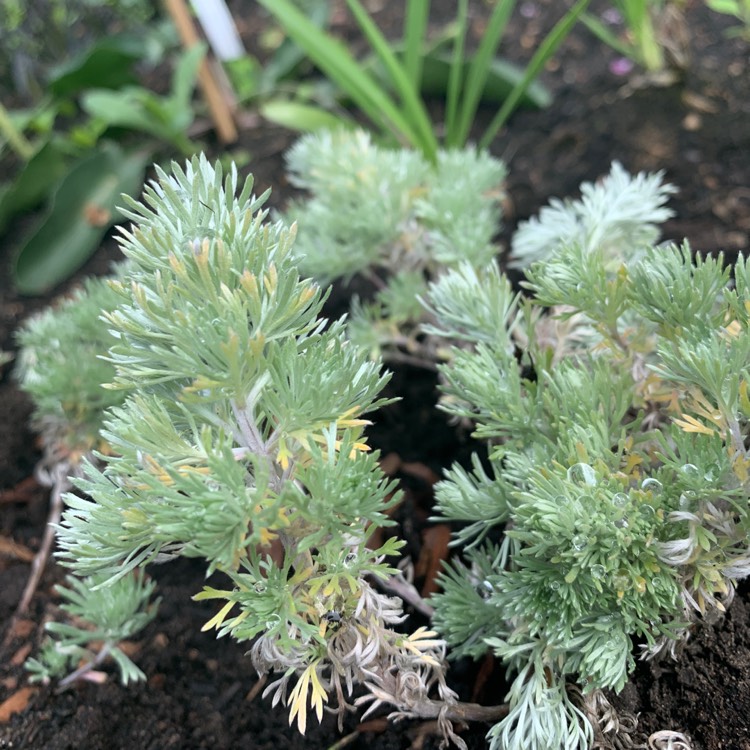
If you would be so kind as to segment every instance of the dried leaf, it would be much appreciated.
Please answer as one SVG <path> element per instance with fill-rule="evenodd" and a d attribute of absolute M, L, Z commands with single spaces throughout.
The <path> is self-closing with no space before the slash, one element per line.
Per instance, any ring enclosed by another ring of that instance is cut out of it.
<path fill-rule="evenodd" d="M 38 690 L 32 687 L 23 687 L 17 691 L 0 704 L 0 723 L 4 723 L 8 722 L 12 715 L 24 711 L 32 697 Z"/>
<path fill-rule="evenodd" d="M 8 537 L 0 536 L 0 555 L 7 556 L 25 562 L 32 562 L 36 554 L 27 547 L 14 541 Z"/>

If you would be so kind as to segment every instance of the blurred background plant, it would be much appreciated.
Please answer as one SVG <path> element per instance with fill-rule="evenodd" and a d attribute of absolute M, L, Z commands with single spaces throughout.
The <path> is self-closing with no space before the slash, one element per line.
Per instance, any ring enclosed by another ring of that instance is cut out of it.
<path fill-rule="evenodd" d="M 15 257 L 12 269 L 17 290 L 25 294 L 44 294 L 77 269 L 98 246 L 107 230 L 119 218 L 113 203 L 121 193 L 139 196 L 147 161 L 192 154 L 203 146 L 193 140 L 204 126 L 195 120 L 202 109 L 194 100 L 194 88 L 205 72 L 206 45 L 201 43 L 196 30 L 194 43 L 186 40 L 172 6 L 176 5 L 194 29 L 186 3 L 168 3 L 171 17 L 146 0 L 40 0 L 29 3 L 0 0 L 0 72 L 6 85 L 0 106 L 0 159 L 9 178 L 0 184 L 0 235 L 5 234 L 16 217 L 47 207 L 23 225 L 26 236 L 12 244 Z M 245 52 L 227 11 L 229 30 L 216 44 L 217 56 L 234 40 L 234 54 L 223 63 L 228 82 L 217 66 L 211 67 L 227 105 L 234 102 L 253 107 L 280 92 L 295 92 L 302 54 L 292 41 L 272 36 L 277 27 L 270 25 L 267 34 L 271 53 L 264 66 Z M 325 25 L 330 11 L 327 0 L 297 0 L 312 24 Z M 218 2 L 209 6 L 208 21 L 215 20 Z M 206 35 L 213 44 L 215 39 L 207 21 Z M 180 50 L 177 29 L 184 49 Z M 299 82 L 301 89 L 311 84 Z"/>
<path fill-rule="evenodd" d="M 355 274 L 364 277 L 374 288 L 373 298 L 363 301 L 353 297 L 347 328 L 349 337 L 370 353 L 372 358 L 433 368 L 441 356 L 436 340 L 424 335 L 419 326 L 430 318 L 420 301 L 431 281 L 463 262 L 481 268 L 499 252 L 492 240 L 501 227 L 503 186 L 507 171 L 503 163 L 479 148 L 439 149 L 432 164 L 420 150 L 379 146 L 366 131 L 339 130 L 308 134 L 300 139 L 287 154 L 289 181 L 307 194 L 290 204 L 283 216 L 286 223 L 297 222 L 298 230 L 294 253 L 302 271 L 325 284 L 337 279 L 350 280 Z"/>
<path fill-rule="evenodd" d="M 3 0 L 0 4 L 0 76 L 5 83 L 0 114 L 0 155 L 6 180 L 0 184 L 0 234 L 5 236 L 15 218 L 46 205 L 25 227 L 24 237 L 10 244 L 15 254 L 12 270 L 17 289 L 26 294 L 45 293 L 79 267 L 98 246 L 107 229 L 118 219 L 114 204 L 122 192 L 139 195 L 147 160 L 158 151 L 158 140 L 187 151 L 185 131 L 194 118 L 191 100 L 198 60 L 195 51 L 176 64 L 172 93 L 161 98 L 139 83 L 175 49 L 176 37 L 171 27 L 155 18 L 153 4 L 144 0 L 79 0 L 72 2 Z M 117 92 L 117 101 L 128 105 L 131 122 L 122 122 L 122 107 L 96 107 L 111 92 Z M 155 140 L 129 138 L 121 125 L 148 132 Z"/>
<path fill-rule="evenodd" d="M 101 433 L 106 409 L 124 402 L 125 392 L 104 389 L 101 385 L 114 379 L 114 367 L 102 358 L 115 339 L 99 317 L 115 308 L 120 297 L 109 287 L 109 278 L 88 279 L 74 294 L 26 321 L 17 334 L 19 349 L 15 373 L 21 387 L 32 398 L 33 406 L 32 425 L 41 437 L 43 456 L 36 468 L 36 475 L 41 484 L 51 487 L 49 517 L 40 548 L 33 562 L 30 576 L 16 611 L 16 618 L 25 614 L 37 587 L 51 550 L 56 526 L 60 521 L 63 493 L 72 487 L 70 478 L 80 476 L 84 460 L 97 463 L 96 455 L 105 455 L 110 452 L 108 443 Z"/>
<path fill-rule="evenodd" d="M 409 0 L 405 8 L 402 42 L 393 45 L 385 38 L 359 0 L 347 0 L 347 5 L 373 53 L 371 60 L 359 60 L 337 39 L 314 24 L 289 0 L 259 0 L 319 69 L 365 117 L 373 132 L 393 145 L 409 146 L 420 150 L 428 160 L 435 162 L 440 138 L 446 146 L 459 147 L 466 144 L 482 96 L 501 103 L 493 119 L 479 139 L 479 147 L 487 147 L 511 114 L 519 105 L 546 106 L 550 100 L 549 94 L 534 82 L 546 63 L 566 36 L 588 4 L 588 0 L 580 0 L 567 11 L 540 44 L 523 70 L 497 58 L 496 54 L 515 5 L 515 0 L 495 3 L 476 53 L 467 52 L 468 0 L 457 2 L 455 21 L 449 34 L 436 45 L 429 43 L 426 34 L 430 9 L 430 0 Z M 444 123 L 434 123 L 428 113 L 424 97 L 427 93 L 440 96 L 445 104 Z M 265 108 L 264 115 L 293 127 L 295 122 L 280 115 L 279 110 Z M 311 117 L 322 111 L 317 106 L 294 103 L 296 111 L 307 110 Z M 337 120 L 351 123 L 351 114 L 339 107 L 335 113 Z M 331 119 L 321 115 L 321 123 Z"/>
<path fill-rule="evenodd" d="M 150 28 L 154 13 L 154 4 L 149 0 L 28 0 L 0 0 L 0 79 L 12 83 L 14 93 L 24 102 L 36 101 L 45 94 L 49 72 L 62 63 L 78 55 L 96 41 L 112 34 L 127 31 L 138 35 Z M 158 49 L 152 48 L 151 55 L 158 53 Z"/>
<path fill-rule="evenodd" d="M 740 255 L 732 280 L 722 258 L 694 258 L 688 245 L 658 244 L 659 225 L 672 214 L 665 204 L 675 188 L 663 183 L 661 174 L 630 175 L 616 164 L 604 181 L 582 185 L 581 200 L 555 201 L 514 235 L 513 252 L 517 267 L 525 268 L 528 299 L 516 293 L 494 264 L 478 273 L 467 265 L 447 273 L 430 287 L 429 298 L 440 324 L 431 332 L 461 343 L 448 364 L 439 366 L 444 379 L 442 406 L 449 414 L 475 422 L 475 437 L 489 442 L 490 467 L 476 459 L 471 470 L 456 464 L 435 490 L 441 517 L 461 524 L 454 538 L 462 553 L 445 571 L 433 621 L 459 657 L 495 652 L 517 675 L 508 694 L 510 712 L 488 735 L 492 750 L 536 750 L 631 746 L 627 724 L 619 724 L 601 690 L 621 690 L 635 666 L 634 643 L 640 642 L 642 658 L 678 652 L 696 621 L 713 619 L 731 603 L 738 580 L 750 574 L 749 454 L 747 449 L 750 330 L 750 267 Z"/>
<path fill-rule="evenodd" d="M 636 64 L 648 74 L 648 81 L 665 84 L 674 82 L 678 76 L 689 64 L 689 30 L 683 15 L 684 0 L 613 0 L 613 7 L 604 11 L 600 16 L 585 12 L 581 17 L 582 22 L 602 41 L 624 57 L 612 64 L 614 72 L 626 76 Z"/>
<path fill-rule="evenodd" d="M 707 6 L 712 10 L 719 13 L 732 16 L 740 21 L 740 25 L 731 28 L 727 32 L 729 36 L 741 36 L 750 42 L 750 0 L 706 0 Z"/>

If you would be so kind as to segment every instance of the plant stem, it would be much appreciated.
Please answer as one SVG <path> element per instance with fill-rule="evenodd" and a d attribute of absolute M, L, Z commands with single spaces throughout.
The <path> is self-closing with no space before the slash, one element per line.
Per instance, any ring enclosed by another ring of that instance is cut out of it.
<path fill-rule="evenodd" d="M 106 659 L 110 652 L 112 647 L 111 643 L 105 643 L 95 657 L 95 658 L 80 667 L 59 682 L 58 690 L 62 691 L 86 674 L 101 664 Z"/>
<path fill-rule="evenodd" d="M 0 131 L 5 137 L 10 145 L 19 157 L 25 161 L 29 161 L 34 154 L 34 147 L 25 137 L 12 121 L 6 108 L 0 102 Z"/>
<path fill-rule="evenodd" d="M 26 613 L 42 576 L 53 545 L 55 534 L 55 527 L 59 524 L 62 511 L 62 493 L 72 488 L 68 479 L 68 472 L 70 468 L 67 464 L 57 466 L 54 472 L 54 483 L 50 495 L 50 507 L 42 543 L 32 563 L 31 573 L 18 606 L 14 615 L 14 619 L 19 619 Z"/>

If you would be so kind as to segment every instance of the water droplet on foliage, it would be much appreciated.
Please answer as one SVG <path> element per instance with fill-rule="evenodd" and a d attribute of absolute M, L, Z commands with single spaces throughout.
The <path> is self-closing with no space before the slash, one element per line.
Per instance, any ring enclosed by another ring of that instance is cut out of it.
<path fill-rule="evenodd" d="M 487 600 L 494 592 L 494 588 L 492 584 L 488 581 L 484 579 L 478 587 L 478 592 L 483 599 Z"/>
<path fill-rule="evenodd" d="M 704 475 L 704 479 L 707 481 L 714 481 L 719 477 L 721 473 L 720 469 L 718 465 L 714 463 L 710 465 Z"/>
<path fill-rule="evenodd" d="M 662 489 L 662 485 L 660 481 L 654 478 L 646 478 L 642 483 L 640 488 L 644 491 L 650 491 L 653 495 L 657 495 L 661 493 Z"/>
<path fill-rule="evenodd" d="M 645 504 L 641 506 L 639 511 L 642 517 L 647 520 L 651 520 L 655 517 L 656 513 L 655 509 L 650 504 Z"/>
<path fill-rule="evenodd" d="M 631 583 L 630 577 L 627 571 L 623 569 L 619 569 L 612 579 L 612 583 L 617 591 L 625 591 L 630 587 Z"/>
<path fill-rule="evenodd" d="M 549 588 L 553 591 L 557 591 L 560 589 L 560 585 L 561 585 L 559 581 L 553 581 L 549 584 Z"/>
<path fill-rule="evenodd" d="M 605 574 L 605 569 L 602 565 L 596 564 L 592 566 L 590 571 L 593 578 L 598 579 L 602 579 Z"/>
<path fill-rule="evenodd" d="M 254 589 L 258 594 L 263 593 L 265 592 L 267 588 L 266 584 L 262 581 L 257 581 L 254 585 Z"/>
<path fill-rule="evenodd" d="M 629 525 L 628 520 L 626 517 L 622 517 L 624 518 L 619 519 L 614 522 L 615 527 L 620 529 L 627 528 L 628 528 Z"/>
<path fill-rule="evenodd" d="M 686 491 L 681 494 L 678 502 L 680 510 L 686 511 L 691 509 L 693 507 L 693 503 L 695 499 L 695 493 L 691 491 Z"/>
<path fill-rule="evenodd" d="M 627 506 L 629 499 L 627 495 L 623 493 L 617 493 L 613 495 L 611 502 L 614 506 L 618 508 L 623 508 Z"/>
<path fill-rule="evenodd" d="M 698 467 L 690 463 L 686 463 L 681 467 L 680 471 L 684 474 L 690 477 L 698 477 L 700 473 Z"/>
<path fill-rule="evenodd" d="M 585 463 L 577 463 L 570 467 L 567 472 L 567 477 L 569 481 L 590 486 L 595 486 L 597 482 L 595 473 L 592 467 Z"/>
<path fill-rule="evenodd" d="M 585 535 L 581 534 L 576 534 L 571 541 L 573 547 L 576 551 L 580 551 L 584 549 L 588 544 L 588 539 Z"/>

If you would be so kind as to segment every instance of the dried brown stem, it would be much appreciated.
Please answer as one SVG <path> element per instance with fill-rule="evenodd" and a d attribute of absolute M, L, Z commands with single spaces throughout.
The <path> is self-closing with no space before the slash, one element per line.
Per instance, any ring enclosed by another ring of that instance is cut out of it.
<path fill-rule="evenodd" d="M 62 494 L 71 487 L 68 477 L 70 466 L 65 462 L 56 466 L 53 471 L 52 488 L 50 494 L 50 504 L 47 522 L 41 544 L 31 564 L 31 571 L 19 603 L 13 616 L 3 644 L 7 645 L 14 632 L 16 623 L 25 615 L 36 592 L 51 552 L 55 536 L 55 528 L 60 522 L 63 507 Z"/>
<path fill-rule="evenodd" d="M 38 586 L 50 555 L 55 535 L 55 527 L 59 524 L 63 507 L 62 494 L 70 488 L 70 484 L 68 480 L 66 471 L 62 470 L 56 472 L 53 485 L 50 494 L 50 507 L 46 526 L 41 545 L 32 563 L 30 575 L 13 619 L 18 619 L 26 613 Z"/>

